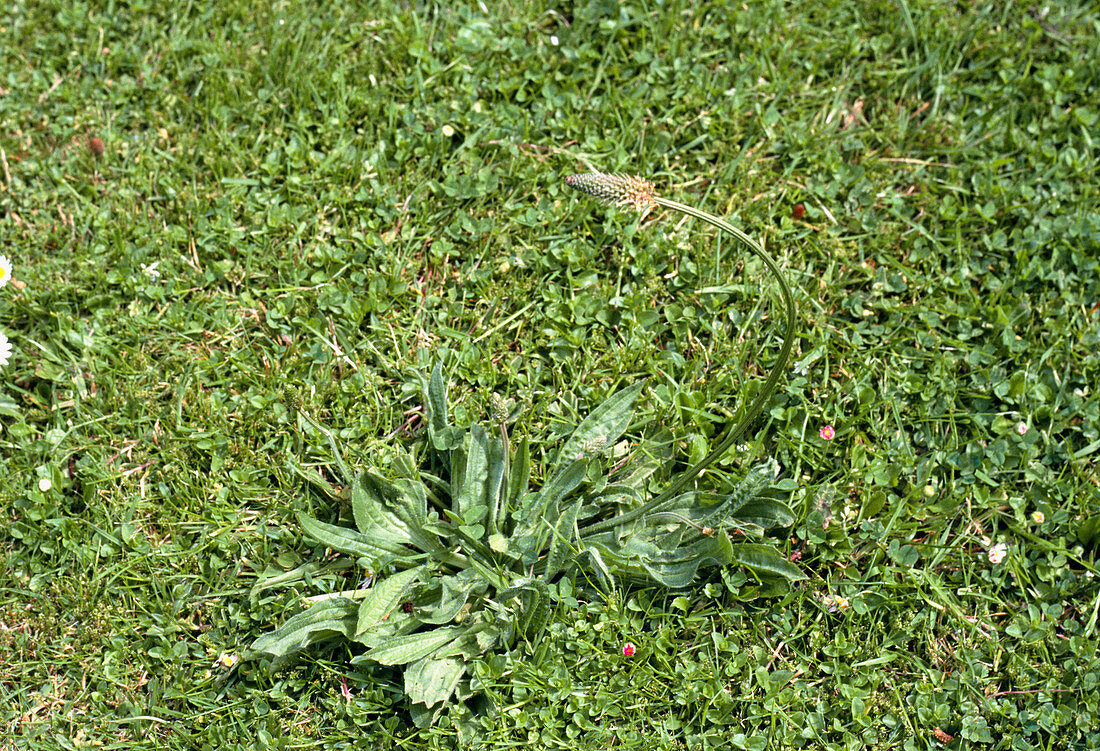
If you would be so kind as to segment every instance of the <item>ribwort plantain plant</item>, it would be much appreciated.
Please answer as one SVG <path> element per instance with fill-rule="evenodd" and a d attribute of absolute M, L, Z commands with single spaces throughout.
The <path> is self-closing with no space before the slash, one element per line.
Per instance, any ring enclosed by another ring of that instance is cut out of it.
<path fill-rule="evenodd" d="M 762 539 L 765 529 L 793 524 L 791 509 L 765 493 L 779 467 L 771 460 L 750 470 L 731 495 L 723 497 L 685 487 L 732 444 L 759 413 L 790 350 L 793 303 L 780 274 L 788 311 L 788 337 L 766 388 L 726 439 L 704 460 L 676 478 L 652 500 L 645 501 L 656 462 L 639 460 L 623 468 L 609 468 L 605 456 L 633 424 L 633 407 L 643 385 L 639 382 L 612 395 L 581 422 L 545 467 L 540 487 L 531 488 L 532 452 L 527 440 L 509 441 L 507 405 L 492 397 L 490 425 L 473 424 L 465 430 L 449 424 L 446 384 L 439 363 L 423 385 L 427 431 L 424 461 L 400 453 L 390 478 L 372 469 L 356 474 L 347 467 L 331 433 L 315 424 L 327 439 L 349 490 L 354 529 L 299 515 L 305 534 L 379 576 L 375 586 L 308 597 L 309 607 L 255 642 L 250 656 L 285 658 L 313 643 L 336 638 L 358 643 L 363 650 L 351 661 L 404 667 L 404 683 L 417 724 L 427 724 L 453 699 L 468 699 L 477 692 L 467 672 L 470 661 L 494 651 L 521 656 L 541 635 L 562 592 L 571 591 L 574 574 L 581 571 L 608 592 L 619 578 L 679 588 L 692 584 L 700 567 L 739 562 L 761 576 L 796 581 L 803 574 Z M 568 184 L 609 202 L 645 208 L 655 204 L 678 209 L 729 231 L 757 252 L 778 276 L 778 267 L 751 239 L 719 219 L 657 196 L 644 179 L 584 174 L 567 179 Z"/>

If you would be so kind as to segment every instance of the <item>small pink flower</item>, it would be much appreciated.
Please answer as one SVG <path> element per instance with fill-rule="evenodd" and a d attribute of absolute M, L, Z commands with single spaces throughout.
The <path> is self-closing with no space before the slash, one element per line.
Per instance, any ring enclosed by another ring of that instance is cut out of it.
<path fill-rule="evenodd" d="M 634 656 L 636 652 L 636 648 L 634 644 L 630 642 L 628 642 L 623 645 L 622 652 L 623 656 L 628 657 Z"/>
<path fill-rule="evenodd" d="M 821 438 L 827 441 L 832 440 L 835 436 L 835 431 L 832 425 L 826 425 L 820 429 L 819 433 Z"/>

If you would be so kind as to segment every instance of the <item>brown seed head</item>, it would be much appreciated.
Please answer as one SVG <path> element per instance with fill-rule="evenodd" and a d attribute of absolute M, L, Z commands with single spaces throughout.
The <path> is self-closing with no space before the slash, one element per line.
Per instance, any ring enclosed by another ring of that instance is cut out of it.
<path fill-rule="evenodd" d="M 100 158 L 105 152 L 105 145 L 102 139 L 98 137 L 93 137 L 89 139 L 88 144 L 89 149 L 95 157 Z"/>
<path fill-rule="evenodd" d="M 649 181 L 636 176 L 616 175 L 594 172 L 592 173 L 569 175 L 565 181 L 567 185 L 595 198 L 608 205 L 631 206 L 640 211 L 653 207 L 656 203 L 654 199 L 654 185 Z"/>

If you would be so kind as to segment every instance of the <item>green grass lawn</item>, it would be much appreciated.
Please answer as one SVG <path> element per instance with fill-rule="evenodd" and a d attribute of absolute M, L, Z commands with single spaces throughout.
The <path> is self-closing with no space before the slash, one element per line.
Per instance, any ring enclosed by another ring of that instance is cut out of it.
<path fill-rule="evenodd" d="M 0 378 L 0 749 L 415 749 L 463 747 L 597 749 L 1092 749 L 1100 747 L 1100 586 L 1093 563 L 1100 538 L 1100 200 L 1100 13 L 1091 2 L 1022 3 L 934 0 L 683 2 L 76 3 L 17 0 L 0 8 L 0 249 L 15 271 L 0 293 L 0 328 L 15 348 Z M 660 209 L 645 214 L 603 207 L 565 188 L 564 176 L 593 169 L 645 175 L 666 195 L 723 216 L 765 244 L 789 275 L 800 319 L 790 368 L 750 434 L 698 480 L 700 488 L 725 489 L 766 457 L 780 464 L 779 492 L 798 520 L 769 538 L 808 578 L 786 588 L 734 566 L 705 570 L 687 591 L 633 585 L 602 595 L 583 573 L 558 583 L 555 611 L 544 636 L 471 665 L 480 706 L 449 705 L 429 728 L 415 727 L 399 670 L 350 661 L 361 650 L 342 641 L 313 647 L 279 670 L 263 659 L 216 666 L 300 610 L 301 598 L 354 586 L 363 569 L 325 565 L 283 587 L 256 587 L 261 578 L 339 559 L 301 533 L 299 511 L 336 524 L 348 505 L 313 489 L 302 472 L 338 481 L 332 451 L 294 406 L 332 430 L 351 466 L 389 472 L 398 449 L 423 450 L 421 378 L 443 361 L 456 425 L 487 419 L 491 393 L 509 400 L 512 438 L 529 440 L 537 479 L 572 428 L 614 391 L 645 380 L 628 440 L 656 446 L 680 468 L 717 444 L 763 383 L 783 336 L 777 290 L 763 265 L 714 229 Z"/>

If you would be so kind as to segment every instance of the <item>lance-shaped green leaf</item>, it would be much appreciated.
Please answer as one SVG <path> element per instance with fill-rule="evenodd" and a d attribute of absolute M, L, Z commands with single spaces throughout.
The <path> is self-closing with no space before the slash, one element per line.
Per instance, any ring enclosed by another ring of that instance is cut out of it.
<path fill-rule="evenodd" d="M 732 520 L 741 525 L 751 524 L 766 530 L 775 527 L 787 527 L 793 525 L 796 518 L 792 510 L 785 504 L 777 500 L 766 498 L 758 498 L 745 504 L 733 515 Z"/>
<path fill-rule="evenodd" d="M 386 508 L 392 535 L 399 535 L 418 549 L 425 552 L 431 552 L 441 549 L 441 544 L 437 537 L 424 530 L 427 511 L 427 501 L 425 489 L 422 483 L 402 478 L 391 483 L 373 472 L 368 471 L 361 474 L 359 479 L 364 493 L 376 504 Z"/>
<path fill-rule="evenodd" d="M 626 486 L 640 492 L 645 489 L 648 480 L 663 464 L 656 457 L 649 455 L 644 455 L 631 461 L 627 468 L 627 475 L 618 479 L 615 485 Z"/>
<path fill-rule="evenodd" d="M 485 523 L 487 529 L 490 534 L 496 533 L 500 530 L 503 519 L 503 514 L 507 512 L 504 508 L 505 483 L 508 469 L 505 464 L 506 454 L 505 447 L 501 441 L 490 439 L 487 446 L 487 454 L 488 472 L 484 498 L 489 510 Z"/>
<path fill-rule="evenodd" d="M 469 439 L 464 446 L 464 453 L 455 452 L 455 458 L 463 456 L 465 460 L 455 473 L 455 495 L 452 508 L 465 520 L 470 509 L 475 506 L 485 506 L 489 475 L 489 438 L 484 429 L 477 423 L 470 426 Z"/>
<path fill-rule="evenodd" d="M 788 580 L 795 581 L 806 579 L 806 575 L 770 546 L 766 545 L 750 543 L 741 543 L 732 546 L 732 553 L 734 560 L 760 573 L 781 577 Z"/>
<path fill-rule="evenodd" d="M 434 604 L 428 603 L 418 613 L 418 617 L 423 623 L 442 624 L 451 621 L 460 611 L 466 603 L 470 596 L 476 592 L 482 592 L 487 588 L 488 584 L 477 576 L 476 571 L 467 569 L 454 576 L 445 576 L 440 578 L 439 589 L 439 599 Z"/>
<path fill-rule="evenodd" d="M 712 537 L 704 537 L 689 545 L 685 545 L 671 551 L 662 551 L 652 556 L 642 557 L 639 561 L 653 579 L 670 588 L 680 588 L 689 586 L 695 578 L 699 568 L 728 563 L 733 559 L 731 545 L 726 534 L 716 534 Z"/>
<path fill-rule="evenodd" d="M 462 438 L 462 432 L 448 423 L 446 384 L 442 374 L 442 362 L 437 362 L 431 373 L 427 393 L 427 418 L 429 439 L 433 447 L 440 452 L 448 452 L 459 444 Z"/>
<path fill-rule="evenodd" d="M 640 528 L 636 520 L 633 526 L 648 535 L 655 535 L 654 540 L 663 549 L 671 549 L 677 547 L 681 541 L 692 541 L 702 536 L 702 532 L 714 510 L 724 498 L 715 494 L 695 491 L 691 491 L 668 501 L 676 505 L 666 510 L 649 514 L 642 518 L 644 525 Z M 619 535 L 623 535 L 623 530 L 619 529 Z"/>
<path fill-rule="evenodd" d="M 638 489 L 623 483 L 611 483 L 604 488 L 596 497 L 601 505 L 615 505 L 629 508 L 641 505 L 642 501 L 642 497 Z"/>
<path fill-rule="evenodd" d="M 577 518 L 577 525 L 581 536 L 585 535 L 589 526 L 600 523 L 609 528 L 614 518 L 603 522 L 595 521 L 609 511 L 632 509 L 641 506 L 643 502 L 640 494 L 634 489 L 621 483 L 613 483 L 606 487 L 596 495 L 586 496 L 586 502 L 579 512 Z"/>
<path fill-rule="evenodd" d="M 576 519 L 583 502 L 583 498 L 578 498 L 558 519 L 552 530 L 544 577 L 549 581 L 567 566 L 571 558 L 572 542 L 575 538 L 575 527 Z"/>
<path fill-rule="evenodd" d="M 649 573 L 637 558 L 622 554 L 619 545 L 610 534 L 601 534 L 597 538 L 585 540 L 585 563 L 590 564 L 585 568 L 596 575 L 601 581 L 606 577 L 609 583 L 617 579 L 637 583 L 650 583 L 652 579 Z"/>
<path fill-rule="evenodd" d="M 252 645 L 252 651 L 270 654 L 276 657 L 283 657 L 300 650 L 311 644 L 340 636 L 349 638 L 355 628 L 357 603 L 349 599 L 328 599 L 320 602 L 291 618 L 277 629 L 258 638 Z"/>
<path fill-rule="evenodd" d="M 482 654 L 501 643 L 503 635 L 502 629 L 498 626 L 487 624 L 487 627 L 476 631 L 475 636 L 478 654 Z"/>
<path fill-rule="evenodd" d="M 323 564 L 311 562 L 302 564 L 289 571 L 284 571 L 274 567 L 270 567 L 260 574 L 249 592 L 249 597 L 253 604 L 257 602 L 260 594 L 268 589 L 280 586 L 284 587 L 304 580 L 314 578 L 323 573 L 333 573 L 339 571 L 345 571 L 355 566 L 355 561 L 348 558 L 339 558 Z"/>
<path fill-rule="evenodd" d="M 429 631 L 397 636 L 386 640 L 366 652 L 363 656 L 381 664 L 390 665 L 400 665 L 415 661 L 431 655 L 461 637 L 467 630 L 467 626 L 450 626 L 436 628 Z"/>
<path fill-rule="evenodd" d="M 423 625 L 419 618 L 399 608 L 391 611 L 389 618 L 383 621 L 371 629 L 357 636 L 353 640 L 363 645 L 369 649 L 380 645 L 397 636 L 413 633 Z M 353 664 L 367 661 L 364 653 L 352 658 Z"/>
<path fill-rule="evenodd" d="M 435 657 L 442 657 L 459 656 L 467 662 L 482 654 L 485 650 L 481 646 L 487 639 L 491 640 L 494 633 L 500 631 L 501 627 L 492 622 L 478 621 L 469 623 L 466 633 L 460 638 L 436 652 Z"/>
<path fill-rule="evenodd" d="M 601 551 L 607 549 L 598 543 L 586 541 L 586 545 L 581 551 L 581 555 L 590 563 L 589 570 L 596 574 L 597 584 L 602 591 L 609 592 L 613 590 L 613 581 L 610 569 Z"/>
<path fill-rule="evenodd" d="M 393 541 L 368 537 L 352 529 L 328 524 L 314 519 L 301 512 L 296 516 L 304 531 L 311 537 L 322 544 L 334 550 L 358 557 L 366 557 L 372 559 L 398 555 L 408 550 L 402 545 Z"/>
<path fill-rule="evenodd" d="M 397 502 L 397 491 L 390 490 L 390 500 L 381 486 L 388 483 L 368 472 L 362 472 L 354 480 L 351 487 L 352 509 L 356 527 L 360 533 L 375 539 L 380 538 L 396 543 L 408 543 L 411 536 L 388 506 Z"/>
<path fill-rule="evenodd" d="M 721 524 L 723 528 L 733 527 L 751 533 L 760 534 L 766 529 L 779 526 L 789 526 L 794 523 L 795 516 L 788 506 L 774 499 L 759 497 L 741 504 L 735 512 L 726 514 L 725 519 L 715 519 L 716 499 L 721 501 L 720 497 L 709 493 L 690 492 L 673 499 L 678 505 L 665 511 L 651 514 L 644 517 L 646 525 L 653 526 L 673 527 L 671 531 L 657 541 L 662 548 L 674 547 L 673 539 L 694 540 L 700 536 L 703 529 L 712 524 Z M 685 506 L 680 503 L 691 503 Z"/>
<path fill-rule="evenodd" d="M 516 611 L 516 633 L 521 637 L 533 640 L 541 633 L 550 617 L 549 598 L 547 586 L 542 578 L 524 578 L 517 581 L 514 586 L 502 591 L 497 598 L 503 603 L 512 598 L 520 600 L 520 606 Z"/>
<path fill-rule="evenodd" d="M 561 471 L 557 472 L 541 489 L 538 513 L 554 519 L 558 516 L 560 502 L 568 496 L 585 478 L 589 463 L 589 459 L 581 459 L 572 462 Z"/>
<path fill-rule="evenodd" d="M 557 474 L 538 493 L 530 493 L 522 500 L 523 505 L 514 515 L 518 520 L 507 548 L 507 554 L 512 558 L 521 560 L 526 564 L 533 564 L 541 557 L 552 532 L 552 524 L 556 523 L 561 514 L 559 503 L 582 482 L 585 476 L 588 460 L 583 459 L 574 462 L 563 472 Z"/>
<path fill-rule="evenodd" d="M 741 507 L 758 497 L 761 490 L 769 484 L 775 477 L 778 471 L 778 463 L 772 458 L 753 467 L 740 482 L 735 490 L 716 508 L 701 520 L 701 526 L 715 528 L 721 526 L 729 519 L 736 518 L 737 513 Z"/>
<path fill-rule="evenodd" d="M 423 704 L 428 707 L 447 700 L 451 697 L 466 671 L 466 662 L 458 657 L 437 658 L 433 657 L 425 657 L 408 665 L 404 672 L 405 691 L 412 702 Z"/>
<path fill-rule="evenodd" d="M 584 457 L 593 444 L 611 446 L 629 426 L 633 412 L 633 405 L 643 385 L 641 381 L 614 394 L 593 410 L 589 415 L 574 431 L 561 449 L 548 473 L 551 482 L 557 473 L 566 471 L 570 465 L 578 459 Z"/>
<path fill-rule="evenodd" d="M 665 586 L 676 588 L 688 586 L 693 580 L 700 567 L 729 562 L 732 558 L 728 540 L 725 535 L 717 535 L 713 538 L 705 537 L 692 544 L 679 547 L 671 550 L 663 549 L 653 542 L 635 535 L 628 538 L 619 546 L 611 535 L 603 535 L 589 544 L 600 550 L 607 565 L 616 575 L 633 580 L 655 580 Z"/>
<path fill-rule="evenodd" d="M 515 531 L 515 535 L 524 535 L 535 529 L 545 526 L 547 520 L 556 520 L 560 512 L 558 508 L 559 503 L 585 479 L 589 460 L 583 458 L 572 462 L 563 470 L 551 477 L 537 493 L 528 494 L 516 516 L 519 522 Z"/>
<path fill-rule="evenodd" d="M 383 622 L 398 605 L 412 586 L 426 570 L 423 565 L 393 574 L 378 582 L 368 592 L 359 606 L 357 624 L 354 635 L 356 638 Z"/>
<path fill-rule="evenodd" d="M 519 507 L 519 499 L 527 493 L 531 470 L 530 450 L 528 441 L 525 436 L 520 441 L 514 453 L 509 471 L 507 506 L 501 513 L 502 521 L 504 515 Z"/>

